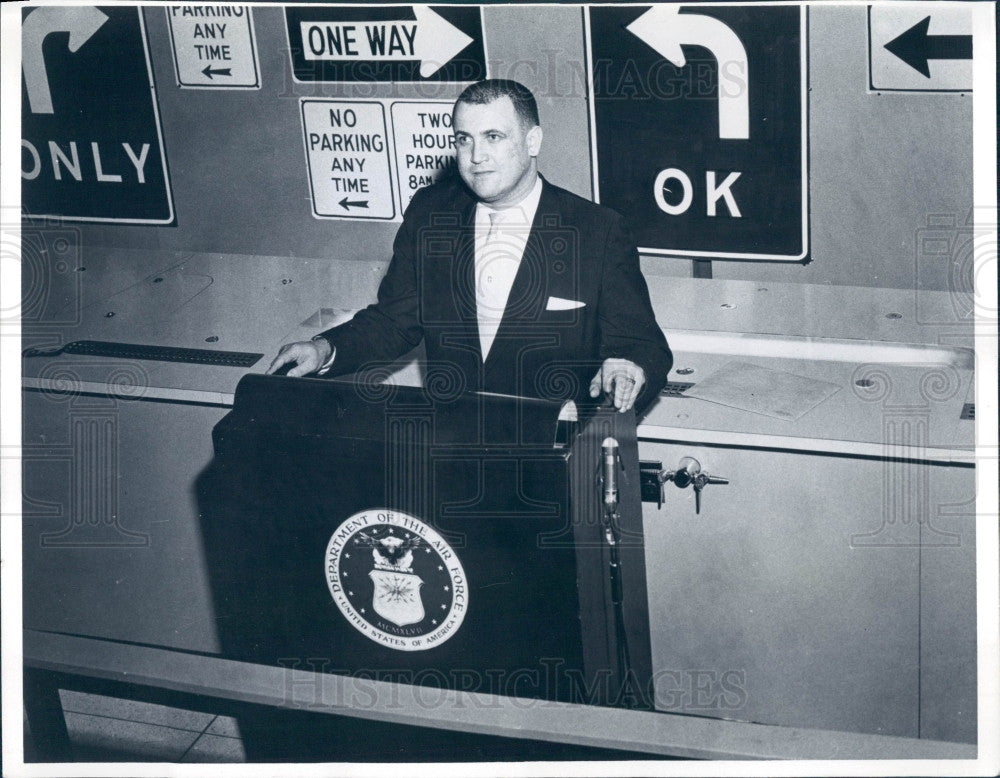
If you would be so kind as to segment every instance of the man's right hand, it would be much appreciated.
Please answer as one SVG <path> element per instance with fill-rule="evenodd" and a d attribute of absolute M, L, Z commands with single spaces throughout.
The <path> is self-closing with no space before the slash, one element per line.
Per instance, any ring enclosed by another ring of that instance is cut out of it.
<path fill-rule="evenodd" d="M 283 345 L 267 369 L 266 374 L 271 375 L 285 365 L 290 363 L 294 365 L 286 374 L 291 377 L 299 377 L 309 375 L 319 370 L 329 358 L 332 352 L 332 347 L 326 339 L 320 338 L 311 341 L 297 342 Z"/>

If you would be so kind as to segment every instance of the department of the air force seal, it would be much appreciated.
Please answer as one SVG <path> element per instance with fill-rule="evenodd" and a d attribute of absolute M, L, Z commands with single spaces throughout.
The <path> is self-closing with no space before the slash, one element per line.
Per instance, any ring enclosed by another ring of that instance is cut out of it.
<path fill-rule="evenodd" d="M 333 600 L 351 625 L 376 643 L 401 651 L 427 650 L 444 643 L 460 629 L 468 607 L 468 591 L 464 569 L 454 550 L 435 530 L 413 516 L 384 509 L 370 509 L 349 517 L 333 533 L 326 550 L 325 575 Z"/>

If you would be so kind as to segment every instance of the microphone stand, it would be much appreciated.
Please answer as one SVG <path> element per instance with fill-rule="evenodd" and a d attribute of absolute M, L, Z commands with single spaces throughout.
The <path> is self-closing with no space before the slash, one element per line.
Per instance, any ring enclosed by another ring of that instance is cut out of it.
<path fill-rule="evenodd" d="M 618 523 L 619 519 L 617 494 L 617 470 L 620 465 L 617 442 L 612 438 L 607 438 L 602 446 L 605 467 L 602 479 L 604 509 L 602 519 L 605 540 L 609 548 L 609 572 L 611 596 L 614 614 L 618 673 L 620 681 L 618 706 L 633 710 L 636 706 L 636 699 L 632 688 L 631 665 L 626 627 L 625 622 L 620 564 Z"/>

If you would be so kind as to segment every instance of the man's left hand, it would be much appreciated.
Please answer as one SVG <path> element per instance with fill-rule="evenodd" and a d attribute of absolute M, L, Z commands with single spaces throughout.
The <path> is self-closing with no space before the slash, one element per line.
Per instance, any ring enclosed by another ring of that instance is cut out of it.
<path fill-rule="evenodd" d="M 644 369 L 629 360 L 618 358 L 609 358 L 604 361 L 600 369 L 593 378 L 590 384 L 590 397 L 597 398 L 602 390 L 613 397 L 613 405 L 621 412 L 625 412 L 632 408 L 646 380 Z"/>

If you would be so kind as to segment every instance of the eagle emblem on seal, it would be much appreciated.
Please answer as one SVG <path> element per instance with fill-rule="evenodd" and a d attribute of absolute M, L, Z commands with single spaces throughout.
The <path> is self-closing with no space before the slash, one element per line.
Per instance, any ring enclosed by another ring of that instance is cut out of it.
<path fill-rule="evenodd" d="M 420 593 L 424 581 L 412 571 L 413 551 L 421 545 L 420 539 L 414 536 L 403 538 L 388 536 L 377 539 L 370 534 L 362 532 L 357 537 L 357 543 L 371 547 L 374 566 L 369 575 L 374 585 L 372 607 L 379 615 L 400 627 L 421 622 L 426 617 Z"/>

